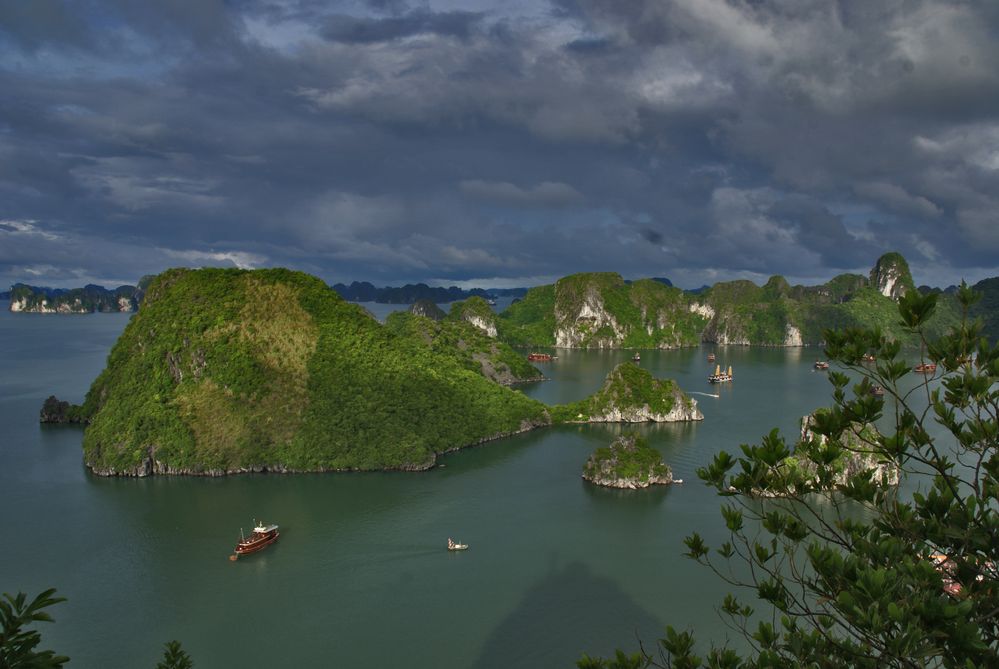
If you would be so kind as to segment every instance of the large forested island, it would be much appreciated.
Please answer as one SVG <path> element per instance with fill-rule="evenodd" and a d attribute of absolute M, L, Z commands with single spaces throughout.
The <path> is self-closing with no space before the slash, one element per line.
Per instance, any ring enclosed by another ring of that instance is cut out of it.
<path fill-rule="evenodd" d="M 84 461 L 94 472 L 107 475 L 198 474 L 218 475 L 246 471 L 312 471 L 428 468 L 441 453 L 563 420 L 565 408 L 546 406 L 505 385 L 539 377 L 541 373 L 507 345 L 494 339 L 489 308 L 479 297 L 457 305 L 441 320 L 400 312 L 382 326 L 360 306 L 346 302 L 316 277 L 286 270 L 175 269 L 151 280 L 141 307 L 113 347 L 104 371 L 93 383 L 81 408 L 68 412 L 88 423 L 84 436 Z M 684 420 L 697 407 L 670 382 L 654 380 L 649 372 L 638 370 L 611 378 L 595 405 L 605 412 L 593 420 L 606 420 L 616 397 L 630 417 L 646 411 L 642 420 Z"/>

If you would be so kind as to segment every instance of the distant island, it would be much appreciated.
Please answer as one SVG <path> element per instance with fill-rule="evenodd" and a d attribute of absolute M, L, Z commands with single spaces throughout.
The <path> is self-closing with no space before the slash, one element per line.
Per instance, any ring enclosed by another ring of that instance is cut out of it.
<path fill-rule="evenodd" d="M 633 489 L 644 488 L 654 485 L 665 485 L 674 483 L 671 467 L 662 462 L 661 456 L 657 450 L 649 445 L 645 439 L 636 435 L 625 435 L 618 438 L 607 447 L 600 448 L 590 456 L 583 468 L 582 477 L 589 482 L 606 487 Z"/>
<path fill-rule="evenodd" d="M 521 297 L 527 293 L 528 288 L 487 289 L 475 288 L 464 290 L 455 286 L 447 287 L 432 287 L 422 283 L 405 285 L 400 287 L 387 287 L 377 288 L 372 283 L 355 281 L 348 285 L 336 283 L 331 288 L 348 301 L 396 304 L 411 304 L 422 300 L 437 303 L 447 303 L 475 296 L 484 298 L 506 296 Z"/>
<path fill-rule="evenodd" d="M 287 270 L 178 269 L 165 272 L 150 281 L 142 304 L 110 352 L 106 368 L 93 383 L 82 406 L 67 406 L 51 397 L 39 419 L 86 422 L 83 440 L 84 462 L 96 474 L 139 476 L 158 474 L 220 475 L 244 472 L 303 472 L 394 469 L 417 470 L 433 467 L 439 454 L 555 423 L 579 421 L 580 407 L 586 407 L 592 420 L 697 420 L 696 405 L 669 380 L 659 380 L 634 365 L 612 371 L 603 389 L 587 401 L 567 406 L 545 406 L 508 385 L 541 378 L 541 373 L 495 335 L 495 315 L 478 296 L 456 304 L 442 320 L 398 312 L 381 325 L 360 306 L 345 301 L 315 277 Z"/>
<path fill-rule="evenodd" d="M 868 276 L 846 273 L 818 286 L 791 286 L 782 276 L 774 276 L 762 287 L 745 280 L 721 282 L 699 292 L 684 291 L 650 279 L 627 282 L 617 273 L 586 273 L 567 276 L 550 285 L 535 287 L 498 316 L 498 338 L 512 345 L 570 348 L 636 348 L 668 349 L 702 344 L 787 347 L 821 346 L 823 330 L 850 327 L 880 327 L 887 335 L 906 342 L 912 339 L 899 323 L 896 301 L 908 291 L 916 290 L 906 260 L 898 253 L 888 253 L 879 258 Z M 999 302 L 999 278 L 979 282 L 974 288 L 987 294 L 971 315 L 985 315 L 990 338 L 999 335 L 995 305 Z M 931 323 L 931 333 L 942 332 L 959 321 L 960 311 L 951 293 L 943 292 Z"/>
<path fill-rule="evenodd" d="M 66 289 L 55 289 L 18 283 L 13 285 L 6 295 L 10 302 L 9 308 L 10 312 L 76 314 L 100 312 L 135 312 L 144 292 L 137 286 L 123 285 L 113 289 L 108 289 L 98 285 L 89 284 L 82 288 Z"/>

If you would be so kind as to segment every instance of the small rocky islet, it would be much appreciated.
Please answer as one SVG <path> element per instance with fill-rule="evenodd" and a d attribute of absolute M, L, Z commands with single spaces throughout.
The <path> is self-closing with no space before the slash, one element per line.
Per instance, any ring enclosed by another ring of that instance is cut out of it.
<path fill-rule="evenodd" d="M 663 462 L 660 453 L 639 435 L 622 435 L 608 446 L 597 449 L 584 464 L 582 478 L 596 485 L 622 489 L 636 489 L 645 488 L 655 485 L 666 485 L 682 482 L 673 478 L 671 468 Z"/>

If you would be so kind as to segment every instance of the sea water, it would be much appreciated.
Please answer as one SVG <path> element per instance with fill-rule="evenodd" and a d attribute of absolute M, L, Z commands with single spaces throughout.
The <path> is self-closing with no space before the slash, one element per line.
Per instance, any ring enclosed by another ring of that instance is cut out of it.
<path fill-rule="evenodd" d="M 778 426 L 794 439 L 801 416 L 830 402 L 827 374 L 811 370 L 817 349 L 721 348 L 642 352 L 641 367 L 679 382 L 698 401 L 704 422 L 645 426 L 592 425 L 543 429 L 451 454 L 428 472 L 117 479 L 92 476 L 82 464 L 80 427 L 38 425 L 38 410 L 48 394 L 79 403 L 129 317 L 125 314 L 63 315 L 11 314 L 0 301 L 0 345 L 6 353 L 0 383 L 0 499 L 4 529 L 0 550 L 0 591 L 33 594 L 51 586 L 69 600 L 51 609 L 56 624 L 40 624 L 45 647 L 70 656 L 72 667 L 154 666 L 166 641 L 178 639 L 199 667 L 267 666 L 572 667 L 582 653 L 609 654 L 618 647 L 634 652 L 640 638 L 649 649 L 666 624 L 696 630 L 700 639 L 721 644 L 730 634 L 715 610 L 729 588 L 705 568 L 683 557 L 683 538 L 696 530 L 715 546 L 726 538 L 716 493 L 699 482 L 694 471 L 723 449 L 732 452 Z M 623 431 L 637 431 L 647 437 L 685 484 L 638 491 L 603 490 L 581 480 L 582 464 L 595 449 L 608 444 Z M 558 351 L 558 360 L 537 364 L 550 380 L 521 387 L 526 394 L 549 403 L 578 400 L 598 389 L 609 369 L 631 358 L 631 351 Z M 228 561 L 241 529 L 248 533 L 255 519 L 281 525 L 281 541 L 258 554 Z M 734 383 L 711 386 L 706 379 L 716 364 L 734 367 Z M 448 536 L 471 546 L 459 554 L 445 550 Z"/>

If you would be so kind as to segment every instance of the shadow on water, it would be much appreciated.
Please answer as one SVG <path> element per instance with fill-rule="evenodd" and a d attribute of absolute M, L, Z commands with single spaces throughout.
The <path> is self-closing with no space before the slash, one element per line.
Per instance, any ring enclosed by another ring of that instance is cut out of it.
<path fill-rule="evenodd" d="M 638 605 L 610 579 L 597 575 L 580 562 L 572 562 L 564 566 L 553 566 L 548 576 L 529 589 L 520 603 L 489 635 L 476 662 L 472 666 L 476 669 L 494 669 L 513 667 L 571 667 L 585 653 L 606 656 L 622 645 L 630 652 L 637 651 L 636 635 L 647 642 L 657 638 L 663 625 L 655 616 Z"/>

